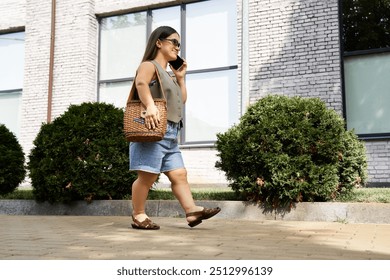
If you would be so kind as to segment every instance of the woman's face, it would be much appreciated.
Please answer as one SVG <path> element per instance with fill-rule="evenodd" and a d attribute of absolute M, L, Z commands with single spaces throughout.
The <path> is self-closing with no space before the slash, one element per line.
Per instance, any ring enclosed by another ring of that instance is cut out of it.
<path fill-rule="evenodd" d="M 162 40 L 161 38 L 161 46 L 160 50 L 167 59 L 168 61 L 175 60 L 177 57 L 178 53 L 180 49 L 180 36 L 176 33 L 175 33 Z"/>

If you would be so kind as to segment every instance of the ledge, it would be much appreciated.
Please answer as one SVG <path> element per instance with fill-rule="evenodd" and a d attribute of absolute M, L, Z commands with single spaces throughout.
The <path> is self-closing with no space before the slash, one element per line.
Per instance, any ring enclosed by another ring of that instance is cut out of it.
<path fill-rule="evenodd" d="M 207 207 L 214 207 L 218 206 L 222 208 L 221 213 L 216 217 L 227 219 L 271 220 L 302 221 L 316 221 L 331 222 L 354 223 L 375 223 L 386 224 L 390 223 L 390 204 L 380 203 L 335 203 L 331 202 L 303 203 L 296 204 L 291 210 L 285 209 L 279 209 L 270 211 L 257 204 L 239 201 L 198 201 L 197 204 Z M 96 200 L 89 204 L 84 201 L 73 202 L 70 204 L 51 204 L 47 202 L 39 203 L 33 200 L 0 200 L 0 215 L 61 215 L 84 216 L 130 216 L 132 210 L 131 201 L 121 200 Z M 177 201 L 167 200 L 147 200 L 146 212 L 151 216 L 159 217 L 184 217 L 184 212 Z"/>

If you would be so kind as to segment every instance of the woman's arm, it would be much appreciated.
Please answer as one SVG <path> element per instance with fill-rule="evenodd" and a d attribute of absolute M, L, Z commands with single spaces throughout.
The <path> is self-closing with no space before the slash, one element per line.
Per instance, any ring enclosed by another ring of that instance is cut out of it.
<path fill-rule="evenodd" d="M 153 78 L 155 74 L 155 66 L 150 62 L 142 62 L 138 69 L 137 74 L 135 81 L 139 97 L 144 106 L 146 107 L 145 120 L 146 127 L 149 129 L 155 129 L 158 125 L 160 121 L 159 111 L 155 105 L 150 91 L 149 84 Z"/>

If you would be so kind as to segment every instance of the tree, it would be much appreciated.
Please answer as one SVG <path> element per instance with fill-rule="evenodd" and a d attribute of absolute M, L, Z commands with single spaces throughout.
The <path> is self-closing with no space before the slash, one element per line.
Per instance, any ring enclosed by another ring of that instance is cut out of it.
<path fill-rule="evenodd" d="M 23 151 L 21 146 L 18 142 L 17 139 L 13 133 L 9 131 L 6 125 L 0 124 L 0 194 L 5 194 L 13 192 L 22 181 L 24 180 L 26 171 L 25 172 L 24 162 L 25 160 Z"/>

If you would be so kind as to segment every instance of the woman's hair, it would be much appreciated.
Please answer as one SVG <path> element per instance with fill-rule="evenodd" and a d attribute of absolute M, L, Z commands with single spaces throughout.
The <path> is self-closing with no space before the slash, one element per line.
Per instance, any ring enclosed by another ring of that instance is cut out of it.
<path fill-rule="evenodd" d="M 159 39 L 161 40 L 166 38 L 175 33 L 179 34 L 178 33 L 174 28 L 167 26 L 161 26 L 157 28 L 151 33 L 151 34 L 148 41 L 142 61 L 142 62 L 150 60 L 152 60 L 156 57 L 158 49 L 156 45 L 157 40 Z"/>

